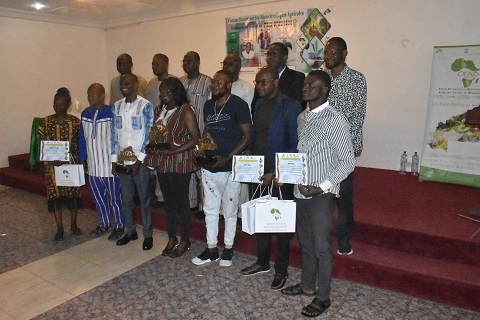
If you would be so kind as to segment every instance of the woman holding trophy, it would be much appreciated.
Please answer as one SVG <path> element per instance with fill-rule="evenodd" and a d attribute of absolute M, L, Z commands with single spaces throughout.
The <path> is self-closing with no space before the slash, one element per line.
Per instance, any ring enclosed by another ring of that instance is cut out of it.
<path fill-rule="evenodd" d="M 160 104 L 155 110 L 155 121 L 150 133 L 150 142 L 147 148 L 147 156 L 144 162 L 148 167 L 157 169 L 157 178 L 162 192 L 164 196 L 167 221 L 167 230 L 169 238 L 167 245 L 163 251 L 161 256 L 179 257 L 189 250 L 191 244 L 189 240 L 190 233 L 191 215 L 188 196 L 191 173 L 195 171 L 195 148 L 200 134 L 194 111 L 188 103 L 187 92 L 178 78 L 169 77 L 160 84 Z M 181 235 L 179 243 L 176 233 L 176 215 L 180 216 L 181 228 Z"/>

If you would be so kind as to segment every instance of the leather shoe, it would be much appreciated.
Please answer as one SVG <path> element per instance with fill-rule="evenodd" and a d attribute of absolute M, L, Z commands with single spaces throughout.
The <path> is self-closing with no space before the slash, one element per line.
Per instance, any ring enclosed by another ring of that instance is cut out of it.
<path fill-rule="evenodd" d="M 153 246 L 153 238 L 151 237 L 146 237 L 145 239 L 144 237 L 143 247 L 142 245 L 143 250 L 150 250 Z"/>
<path fill-rule="evenodd" d="M 175 236 L 175 238 L 170 238 L 165 248 L 162 252 L 161 255 L 164 256 L 169 256 L 177 246 L 178 244 L 178 240 Z"/>
<path fill-rule="evenodd" d="M 269 272 L 270 271 L 270 267 L 269 265 L 265 266 L 259 265 L 255 263 L 255 264 L 251 265 L 253 266 L 247 267 L 241 270 L 241 274 L 244 276 L 250 276 L 259 273 Z"/>
<path fill-rule="evenodd" d="M 176 258 L 180 257 L 186 252 L 190 249 L 191 245 L 190 241 L 181 241 L 179 245 L 174 248 L 172 252 L 169 256 L 172 258 Z"/>
<path fill-rule="evenodd" d="M 287 279 L 288 279 L 288 273 L 284 274 L 275 274 L 274 278 L 271 284 L 271 289 L 274 290 L 279 290 L 284 287 L 285 284 Z"/>
<path fill-rule="evenodd" d="M 137 232 L 136 232 L 131 235 L 126 234 L 120 239 L 116 242 L 116 245 L 121 246 L 128 244 L 131 241 L 137 240 L 138 239 L 138 235 Z"/>

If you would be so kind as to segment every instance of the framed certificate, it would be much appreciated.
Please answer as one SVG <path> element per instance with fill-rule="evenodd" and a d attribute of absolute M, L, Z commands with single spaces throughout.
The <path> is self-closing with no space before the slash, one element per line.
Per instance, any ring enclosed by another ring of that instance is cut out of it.
<path fill-rule="evenodd" d="M 260 180 L 264 173 L 264 156 L 256 156 L 234 155 L 232 162 L 232 181 L 252 183 L 260 183 Z"/>
<path fill-rule="evenodd" d="M 276 153 L 276 177 L 280 183 L 295 184 L 308 184 L 307 177 L 307 165 L 306 154 L 302 153 Z"/>
<path fill-rule="evenodd" d="M 50 141 L 42 140 L 40 147 L 40 161 L 69 161 L 69 141 Z"/>

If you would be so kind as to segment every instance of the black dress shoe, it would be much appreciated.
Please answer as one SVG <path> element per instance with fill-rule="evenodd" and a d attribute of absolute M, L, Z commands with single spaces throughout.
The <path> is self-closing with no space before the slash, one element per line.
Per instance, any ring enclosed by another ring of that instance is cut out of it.
<path fill-rule="evenodd" d="M 244 276 L 249 276 L 260 273 L 268 272 L 270 271 L 270 267 L 269 265 L 265 266 L 262 266 L 255 263 L 249 267 L 247 267 L 241 270 L 241 274 Z"/>
<path fill-rule="evenodd" d="M 174 248 L 172 252 L 169 256 L 172 258 L 176 258 L 180 257 L 186 252 L 190 249 L 191 245 L 190 241 L 184 242 L 186 241 L 181 241 L 179 245 Z"/>
<path fill-rule="evenodd" d="M 126 234 L 120 239 L 116 242 L 116 245 L 121 246 L 128 244 L 131 241 L 137 240 L 138 239 L 138 235 L 137 232 L 136 232 L 131 235 Z"/>
<path fill-rule="evenodd" d="M 271 289 L 274 290 L 279 290 L 284 287 L 285 283 L 286 285 L 286 281 L 288 278 L 288 273 L 284 274 L 275 274 L 274 278 L 271 285 Z"/>
<path fill-rule="evenodd" d="M 142 245 L 143 250 L 150 250 L 153 246 L 153 238 L 151 237 L 146 237 L 145 239 L 144 237 L 143 247 Z"/>

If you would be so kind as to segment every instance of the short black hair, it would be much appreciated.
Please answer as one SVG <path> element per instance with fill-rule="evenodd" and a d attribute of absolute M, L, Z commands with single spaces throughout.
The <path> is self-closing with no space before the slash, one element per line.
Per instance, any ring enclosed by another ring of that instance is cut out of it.
<path fill-rule="evenodd" d="M 284 43 L 280 42 L 275 42 L 271 44 L 271 46 L 275 46 L 274 45 L 279 47 L 280 51 L 281 54 L 287 56 L 288 56 L 288 48 Z"/>
<path fill-rule="evenodd" d="M 130 63 L 133 63 L 132 57 L 128 54 L 127 53 L 124 53 L 120 54 L 117 58 L 117 60 L 125 58 L 128 60 L 129 60 Z"/>
<path fill-rule="evenodd" d="M 223 69 L 218 71 L 214 74 L 222 74 L 228 77 L 228 78 L 231 84 L 232 82 L 233 84 L 233 77 L 231 73 L 223 70 Z"/>
<path fill-rule="evenodd" d="M 321 70 L 314 70 L 307 75 L 312 76 L 318 79 L 327 87 L 328 87 L 330 93 L 331 85 L 331 79 L 329 75 L 325 71 Z"/>
<path fill-rule="evenodd" d="M 169 60 L 168 56 L 164 55 L 166 54 L 160 53 L 158 53 L 153 56 L 156 57 L 157 57 L 164 61 L 167 64 L 169 64 Z"/>
<path fill-rule="evenodd" d="M 342 49 L 343 50 L 347 50 L 347 45 L 344 39 L 340 37 L 332 37 L 326 42 L 334 42 L 338 44 Z"/>
<path fill-rule="evenodd" d="M 131 73 L 127 73 L 120 76 L 122 77 L 120 78 L 125 77 L 131 77 L 134 81 L 134 82 L 138 84 L 139 83 L 139 79 L 138 78 L 135 74 Z"/>

